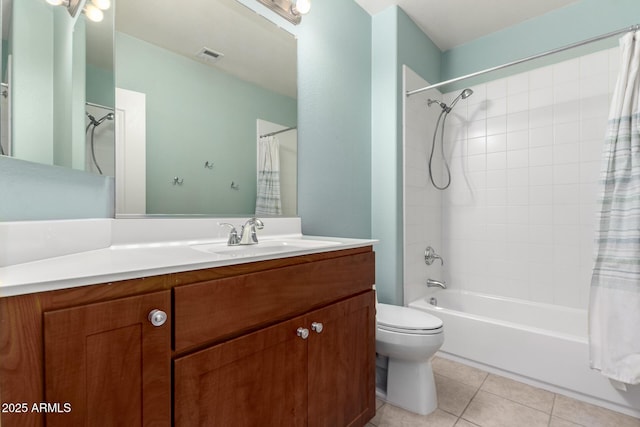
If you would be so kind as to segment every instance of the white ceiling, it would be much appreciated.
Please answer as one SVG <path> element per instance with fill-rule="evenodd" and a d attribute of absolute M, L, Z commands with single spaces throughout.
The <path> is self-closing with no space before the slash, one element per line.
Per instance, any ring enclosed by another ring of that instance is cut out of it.
<path fill-rule="evenodd" d="M 370 14 L 374 15 L 392 5 L 397 5 L 407 13 L 412 19 L 439 48 L 444 51 L 489 34 L 576 2 L 579 0 L 354 0 Z"/>

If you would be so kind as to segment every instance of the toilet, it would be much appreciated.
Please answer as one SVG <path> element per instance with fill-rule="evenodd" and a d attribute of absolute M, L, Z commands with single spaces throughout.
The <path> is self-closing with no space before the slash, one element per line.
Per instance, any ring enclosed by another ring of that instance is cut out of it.
<path fill-rule="evenodd" d="M 378 303 L 376 307 L 376 351 L 378 355 L 388 357 L 386 401 L 394 405 L 415 413 L 425 415 L 437 409 L 437 400 L 434 377 L 432 372 L 431 359 L 444 342 L 443 323 L 439 318 L 424 312 L 412 308 Z"/>

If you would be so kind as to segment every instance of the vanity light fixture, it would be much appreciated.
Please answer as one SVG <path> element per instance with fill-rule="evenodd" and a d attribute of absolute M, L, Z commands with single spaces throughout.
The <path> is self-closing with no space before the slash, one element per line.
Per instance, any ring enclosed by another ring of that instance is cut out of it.
<path fill-rule="evenodd" d="M 262 4 L 277 13 L 288 21 L 296 25 L 300 23 L 302 18 L 301 15 L 308 13 L 311 6 L 311 0 L 257 0 Z"/>
<path fill-rule="evenodd" d="M 102 21 L 104 17 L 103 11 L 109 9 L 111 5 L 111 0 L 87 0 L 45 0 L 50 4 L 56 6 L 65 6 L 71 17 L 75 18 L 78 12 L 81 8 L 89 20 L 96 22 Z"/>

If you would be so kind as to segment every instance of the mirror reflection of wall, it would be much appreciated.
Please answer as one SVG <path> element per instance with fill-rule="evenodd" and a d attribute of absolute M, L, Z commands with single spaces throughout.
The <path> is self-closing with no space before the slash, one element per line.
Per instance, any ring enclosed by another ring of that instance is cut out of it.
<path fill-rule="evenodd" d="M 116 21 L 116 87 L 146 95 L 146 214 L 187 214 L 226 215 L 251 214 L 255 212 L 257 171 L 256 120 L 262 118 L 294 128 L 297 122 L 296 78 L 296 42 L 294 37 L 234 0 L 201 1 L 189 8 L 177 8 L 173 5 L 149 0 L 118 2 Z M 224 55 L 212 62 L 197 55 L 205 47 Z M 296 187 L 294 174 L 290 186 Z M 149 9 L 154 11 L 151 19 Z"/>
<path fill-rule="evenodd" d="M 5 109 L 0 102 L 0 146 L 3 152 L 24 160 L 109 176 L 113 173 L 115 143 L 111 136 L 118 121 L 115 96 L 114 56 L 118 57 L 118 86 L 145 95 L 147 100 L 144 181 L 144 203 L 136 203 L 135 214 L 164 214 L 246 215 L 254 213 L 256 193 L 256 120 L 260 118 L 292 127 L 297 125 L 297 43 L 294 36 L 236 0 L 189 0 L 188 7 L 176 7 L 175 3 L 144 0 L 113 2 L 100 23 L 92 22 L 81 12 L 72 20 L 64 6 L 52 6 L 45 0 L 0 0 L 2 7 L 2 82 L 8 84 Z M 222 59 L 213 65 L 194 55 L 205 46 L 223 53 Z M 182 186 L 172 184 L 176 175 L 183 182 Z M 89 114 L 100 124 L 93 127 Z M 211 168 L 203 167 L 207 161 L 215 165 Z M 74 179 L 82 180 L 82 174 L 74 174 Z M 111 111 L 116 120 L 106 119 Z"/>
<path fill-rule="evenodd" d="M 106 13 L 103 22 L 90 22 L 81 12 L 72 17 L 65 7 L 54 6 L 42 0 L 2 0 L 2 76 L 3 90 L 7 95 L 2 104 L 2 131 L 0 137 L 3 154 L 34 162 L 71 168 L 79 170 L 87 170 L 85 132 L 86 101 L 91 101 L 98 89 L 86 87 L 104 79 L 97 87 L 102 86 L 105 93 L 113 92 L 112 51 L 113 13 Z M 91 52 L 98 52 L 108 58 L 106 70 L 93 66 Z M 104 41 L 100 46 L 94 46 L 95 32 L 102 32 Z M 113 106 L 112 93 L 107 104 Z M 102 74 L 109 76 L 105 79 L 96 77 Z M 112 151 L 114 143 L 112 139 L 110 143 Z M 95 99 L 103 102 L 104 97 Z"/>

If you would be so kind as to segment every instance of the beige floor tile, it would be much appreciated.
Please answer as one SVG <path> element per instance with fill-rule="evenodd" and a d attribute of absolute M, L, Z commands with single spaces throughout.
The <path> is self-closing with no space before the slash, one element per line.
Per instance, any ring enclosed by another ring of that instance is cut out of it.
<path fill-rule="evenodd" d="M 378 399 L 376 399 L 376 413 L 374 417 L 369 421 L 369 423 L 375 425 L 373 426 L 378 426 L 381 418 L 384 411 L 381 409 L 386 405 L 382 400 Z M 380 405 L 378 405 L 378 402 L 380 402 Z"/>
<path fill-rule="evenodd" d="M 553 416 L 588 427 L 640 427 L 640 419 L 635 418 L 583 402 L 561 395 L 557 395 L 554 406 L 553 412 Z"/>
<path fill-rule="evenodd" d="M 576 424 L 566 420 L 560 419 L 562 418 L 554 417 L 552 415 L 549 427 L 582 427 L 580 424 Z"/>
<path fill-rule="evenodd" d="M 435 374 L 448 377 L 465 384 L 478 388 L 481 386 L 488 374 L 488 373 L 479 369 L 439 357 L 435 357 L 432 362 L 433 370 Z"/>
<path fill-rule="evenodd" d="M 519 382 L 500 376 L 490 374 L 482 385 L 481 389 L 535 409 L 542 411 L 548 414 L 552 412 L 554 397 L 554 393 Z"/>
<path fill-rule="evenodd" d="M 377 425 L 372 421 L 377 427 L 453 427 L 457 420 L 457 417 L 438 409 L 430 414 L 425 416 L 415 414 L 389 404 L 386 404 L 378 410 L 376 415 L 377 421 Z"/>
<path fill-rule="evenodd" d="M 539 427 L 548 427 L 549 415 L 545 413 L 501 397 L 481 390 L 475 396 L 461 417 L 466 420 L 483 427 L 512 427 L 516 426 Z"/>
<path fill-rule="evenodd" d="M 435 379 L 438 401 L 438 408 L 457 416 L 461 415 L 475 394 L 477 390 L 476 388 L 447 377 L 436 374 Z"/>
<path fill-rule="evenodd" d="M 378 398 L 376 398 L 376 410 L 380 408 L 381 406 L 385 404 L 385 403 L 382 399 Z"/>
<path fill-rule="evenodd" d="M 457 422 L 454 427 L 478 427 L 477 425 L 465 420 L 461 418 L 457 421 Z"/>

